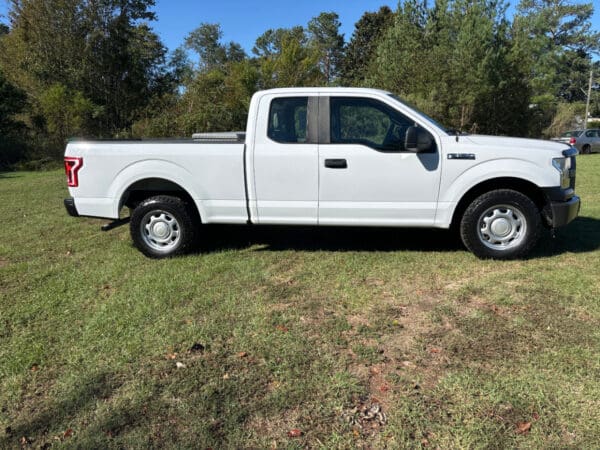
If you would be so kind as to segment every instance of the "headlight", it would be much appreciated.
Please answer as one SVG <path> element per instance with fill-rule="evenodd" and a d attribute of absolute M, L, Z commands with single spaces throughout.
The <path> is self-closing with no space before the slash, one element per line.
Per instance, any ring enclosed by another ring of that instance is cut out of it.
<path fill-rule="evenodd" d="M 560 175 L 560 184 L 562 188 L 568 188 L 570 185 L 570 178 L 571 158 L 563 157 L 557 158 L 552 158 L 552 165 L 559 171 Z"/>
<path fill-rule="evenodd" d="M 566 170 L 567 171 L 570 169 L 571 165 L 571 158 L 561 157 L 559 158 L 555 158 L 552 160 L 552 164 L 558 171 L 562 173 Z"/>

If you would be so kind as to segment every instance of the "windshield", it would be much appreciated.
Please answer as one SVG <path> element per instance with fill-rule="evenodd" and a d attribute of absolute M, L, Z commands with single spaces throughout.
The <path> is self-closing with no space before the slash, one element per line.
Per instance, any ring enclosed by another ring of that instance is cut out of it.
<path fill-rule="evenodd" d="M 413 110 L 420 116 L 425 120 L 429 122 L 438 128 L 442 130 L 448 134 L 455 134 L 455 131 L 446 127 L 435 120 L 423 112 L 413 105 L 395 95 L 390 93 L 389 96 L 398 102 L 407 107 Z"/>

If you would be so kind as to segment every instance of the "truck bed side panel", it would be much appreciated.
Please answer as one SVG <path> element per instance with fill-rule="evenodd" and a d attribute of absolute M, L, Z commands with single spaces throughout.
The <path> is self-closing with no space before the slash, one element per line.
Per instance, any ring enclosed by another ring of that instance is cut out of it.
<path fill-rule="evenodd" d="M 83 166 L 79 172 L 80 185 L 76 188 L 69 188 L 79 214 L 98 217 L 117 218 L 124 193 L 134 183 L 144 179 L 157 178 L 167 180 L 178 185 L 194 199 L 204 223 L 218 222 L 233 223 L 244 223 L 247 218 L 244 187 L 243 156 L 244 144 L 223 144 L 184 142 L 174 143 L 156 141 L 110 142 L 77 141 L 68 144 L 66 155 L 83 157 Z"/>

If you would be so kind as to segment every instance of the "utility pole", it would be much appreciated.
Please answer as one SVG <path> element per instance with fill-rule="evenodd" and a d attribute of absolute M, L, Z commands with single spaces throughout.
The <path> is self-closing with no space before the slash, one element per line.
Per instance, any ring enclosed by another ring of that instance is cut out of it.
<path fill-rule="evenodd" d="M 587 130 L 588 120 L 589 114 L 589 110 L 591 93 L 593 77 L 593 69 L 591 69 L 590 72 L 589 82 L 587 96 L 585 115 L 584 122 L 584 130 Z"/>

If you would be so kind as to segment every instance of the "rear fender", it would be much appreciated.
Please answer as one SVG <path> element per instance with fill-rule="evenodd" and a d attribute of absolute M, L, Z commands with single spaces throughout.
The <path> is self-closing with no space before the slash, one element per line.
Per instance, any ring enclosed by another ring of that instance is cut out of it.
<path fill-rule="evenodd" d="M 113 217 L 118 218 L 124 196 L 127 190 L 135 183 L 142 180 L 153 178 L 162 179 L 176 184 L 182 188 L 194 201 L 201 217 L 205 217 L 205 212 L 202 206 L 200 199 L 205 198 L 204 193 L 199 185 L 195 184 L 193 176 L 188 170 L 178 165 L 168 161 L 162 160 L 143 160 L 128 166 L 119 172 L 111 184 L 108 193 L 109 197 L 113 200 L 112 209 Z"/>

